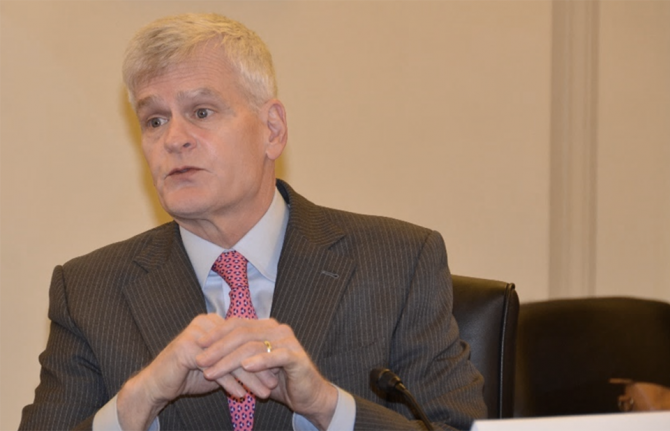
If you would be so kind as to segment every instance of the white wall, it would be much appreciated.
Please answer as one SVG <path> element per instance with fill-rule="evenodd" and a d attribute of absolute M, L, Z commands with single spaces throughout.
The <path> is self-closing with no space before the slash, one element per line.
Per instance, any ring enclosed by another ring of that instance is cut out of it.
<path fill-rule="evenodd" d="M 670 1 L 610 2 L 601 3 L 601 34 L 599 96 L 598 180 L 599 188 L 597 203 L 598 223 L 596 291 L 598 295 L 633 295 L 670 301 Z"/>
<path fill-rule="evenodd" d="M 287 106 L 290 132 L 289 146 L 280 166 L 281 176 L 312 201 L 348 210 L 392 216 L 434 228 L 445 236 L 453 272 L 516 282 L 522 301 L 547 299 L 549 280 L 551 34 L 551 2 L 508 1 L 378 2 L 260 2 L 2 1 L 0 5 L 1 30 L 0 111 L 1 173 L 0 430 L 17 428 L 21 407 L 31 401 L 39 370 L 37 359 L 48 334 L 47 308 L 49 280 L 53 266 L 113 241 L 124 239 L 168 219 L 157 206 L 138 148 L 138 132 L 125 101 L 119 69 L 126 42 L 138 27 L 159 16 L 188 11 L 216 11 L 240 20 L 258 32 L 272 49 L 279 77 L 280 96 Z M 668 143 L 670 43 L 667 26 L 668 2 L 608 2 L 602 8 L 601 97 L 599 178 L 598 294 L 625 293 L 670 300 L 668 258 L 670 237 Z M 628 39 L 641 37 L 650 51 L 641 52 Z M 632 291 L 628 287 L 643 272 L 646 284 Z M 620 51 L 638 59 L 633 65 Z M 608 218 L 624 206 L 618 218 Z M 623 223 L 636 229 L 618 229 Z"/>

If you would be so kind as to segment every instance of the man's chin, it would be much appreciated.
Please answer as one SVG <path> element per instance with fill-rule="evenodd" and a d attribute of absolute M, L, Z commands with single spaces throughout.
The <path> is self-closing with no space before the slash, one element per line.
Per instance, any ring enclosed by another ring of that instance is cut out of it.
<path fill-rule="evenodd" d="M 163 209 L 172 217 L 177 221 L 184 220 L 189 220 L 202 218 L 206 214 L 207 210 L 203 205 L 196 202 L 180 202 L 176 203 L 170 202 L 166 203 L 162 202 Z"/>
<path fill-rule="evenodd" d="M 201 211 L 188 210 L 174 211 L 170 210 L 166 210 L 173 219 L 178 222 L 186 222 L 190 220 L 197 220 L 205 218 L 203 212 Z"/>

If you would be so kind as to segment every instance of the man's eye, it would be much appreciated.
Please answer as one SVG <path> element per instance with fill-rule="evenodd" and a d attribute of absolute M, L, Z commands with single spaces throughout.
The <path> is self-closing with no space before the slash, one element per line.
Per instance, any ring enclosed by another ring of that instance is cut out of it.
<path fill-rule="evenodd" d="M 211 111 L 208 109 L 202 108 L 195 110 L 195 114 L 197 118 L 202 119 L 206 118 L 210 115 Z"/>
<path fill-rule="evenodd" d="M 158 128 L 159 127 L 165 123 L 165 119 L 157 117 L 156 117 L 149 119 L 147 123 L 150 127 L 154 128 Z"/>

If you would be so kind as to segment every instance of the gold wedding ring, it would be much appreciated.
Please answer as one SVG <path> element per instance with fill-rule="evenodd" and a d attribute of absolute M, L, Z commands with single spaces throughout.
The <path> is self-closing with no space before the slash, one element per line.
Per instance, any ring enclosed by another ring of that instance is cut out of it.
<path fill-rule="evenodd" d="M 272 346 L 270 342 L 266 340 L 265 339 L 264 343 L 266 347 L 267 351 L 267 353 L 271 353 L 272 351 Z"/>

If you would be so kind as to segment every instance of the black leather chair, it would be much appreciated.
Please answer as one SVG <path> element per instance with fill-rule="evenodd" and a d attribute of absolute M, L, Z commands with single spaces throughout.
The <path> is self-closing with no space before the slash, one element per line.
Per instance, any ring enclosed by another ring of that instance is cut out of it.
<path fill-rule="evenodd" d="M 523 304 L 520 309 L 517 343 L 517 355 L 515 416 L 524 417 L 567 415 L 616 412 L 618 396 L 623 393 L 623 387 L 609 383 L 609 378 L 627 378 L 670 386 L 670 303 L 630 298 L 610 297 L 554 300 Z"/>
<path fill-rule="evenodd" d="M 499 281 L 453 275 L 454 306 L 453 313 L 459 325 L 461 338 L 470 344 L 471 350 L 471 360 L 485 378 L 484 397 L 488 410 L 488 418 L 504 418 L 513 416 L 515 359 L 517 318 L 519 310 L 519 301 L 514 284 Z"/>

